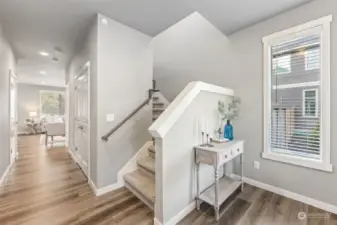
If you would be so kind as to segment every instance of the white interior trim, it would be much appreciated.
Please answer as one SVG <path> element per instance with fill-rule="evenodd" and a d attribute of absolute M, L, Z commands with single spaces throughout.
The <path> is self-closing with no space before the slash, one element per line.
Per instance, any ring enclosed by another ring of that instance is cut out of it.
<path fill-rule="evenodd" d="M 331 23 L 333 18 L 332 15 L 327 15 L 329 16 L 322 17 L 318 19 L 290 28 L 267 36 L 262 39 L 263 43 L 268 44 L 269 44 L 275 40 L 276 39 L 282 38 L 284 36 L 299 32 L 322 25 L 323 24 Z"/>
<path fill-rule="evenodd" d="M 147 156 L 148 152 L 148 148 L 154 143 L 151 141 L 149 141 L 145 143 L 137 153 L 133 155 L 133 156 L 124 166 L 118 173 L 118 179 L 117 183 L 118 183 L 122 186 L 120 187 L 124 186 L 124 175 L 132 172 L 136 170 L 137 170 L 138 165 L 137 162 L 138 159 L 143 157 Z"/>
<path fill-rule="evenodd" d="M 333 168 L 330 162 L 330 101 L 330 42 L 331 35 L 330 32 L 332 19 L 332 15 L 330 15 L 313 21 L 273 34 L 263 38 L 264 48 L 264 127 L 264 146 L 262 156 L 263 158 L 306 167 L 332 172 Z M 289 38 L 295 38 L 303 33 L 308 34 L 321 34 L 321 78 L 320 82 L 321 90 L 321 112 L 320 123 L 321 127 L 320 134 L 320 158 L 313 163 L 311 159 L 307 159 L 303 157 L 300 160 L 298 156 L 290 156 L 286 154 L 272 152 L 269 143 L 269 133 L 271 109 L 271 89 L 274 88 L 271 83 L 271 73 L 272 67 L 270 57 L 271 59 L 271 46 L 276 43 L 289 40 Z"/>
<path fill-rule="evenodd" d="M 5 184 L 7 180 L 8 176 L 13 164 L 14 164 L 14 162 L 10 164 L 6 169 L 0 180 L 0 187 L 3 187 Z"/>
<path fill-rule="evenodd" d="M 291 164 L 295 165 L 309 168 L 323 171 L 328 172 L 333 172 L 333 168 L 332 164 L 328 163 L 329 164 L 322 163 L 322 161 L 316 159 L 295 155 L 286 154 L 271 152 L 263 152 L 262 154 L 262 158 L 280 162 Z"/>
<path fill-rule="evenodd" d="M 150 126 L 149 130 L 152 136 L 156 138 L 163 138 L 170 129 L 193 101 L 199 93 L 203 91 L 208 92 L 221 94 L 225 95 L 234 96 L 234 90 L 226 88 L 206 83 L 198 81 L 194 82 L 190 82 L 168 107 L 154 123 Z"/>
<path fill-rule="evenodd" d="M 259 188 L 272 192 L 291 199 L 307 204 L 326 211 L 332 213 L 337 214 L 337 206 L 336 206 L 314 199 L 283 189 L 267 184 L 258 181 L 245 177 L 244 176 L 243 181 L 246 183 Z M 238 175 L 233 175 L 236 176 Z"/>
<path fill-rule="evenodd" d="M 124 166 L 118 173 L 117 178 L 117 182 L 114 182 L 116 183 L 101 188 L 97 188 L 91 179 L 89 179 L 89 183 L 96 196 L 100 196 L 109 192 L 113 191 L 122 187 L 124 187 L 124 175 L 133 171 L 137 170 L 138 164 L 137 166 L 137 161 L 138 159 L 147 155 L 148 147 L 152 145 L 152 141 L 147 141 L 141 148 Z M 74 157 L 75 157 L 71 151 L 69 151 L 73 158 Z"/>
<path fill-rule="evenodd" d="M 96 196 L 100 196 L 115 190 L 121 188 L 120 184 L 118 182 L 114 184 L 106 186 L 101 188 L 97 188 L 92 180 L 88 179 L 90 180 L 88 180 L 89 184 L 94 192 Z"/>
<path fill-rule="evenodd" d="M 154 225 L 176 225 L 178 223 L 193 211 L 196 207 L 196 202 L 194 201 L 191 203 L 186 207 L 182 210 L 180 212 L 167 222 L 166 223 L 162 223 L 156 218 L 154 218 Z"/>

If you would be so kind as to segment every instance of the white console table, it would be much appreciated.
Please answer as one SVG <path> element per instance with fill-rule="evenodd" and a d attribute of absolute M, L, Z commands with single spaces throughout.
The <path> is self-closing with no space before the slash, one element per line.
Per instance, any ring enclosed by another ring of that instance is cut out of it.
<path fill-rule="evenodd" d="M 195 147 L 197 171 L 197 209 L 200 210 L 200 205 L 203 201 L 213 206 L 215 211 L 215 218 L 217 222 L 219 219 L 219 209 L 221 204 L 225 201 L 241 186 L 241 189 L 243 189 L 243 183 L 242 179 L 243 175 L 243 163 L 244 141 L 240 140 L 230 141 L 232 142 L 220 143 L 210 143 L 214 146 L 205 146 L 201 145 Z M 206 164 L 210 165 L 214 167 L 214 177 L 215 183 L 211 186 L 205 190 L 201 192 L 199 183 L 200 181 L 199 174 L 199 170 L 200 164 Z M 236 180 L 231 178 L 224 175 L 224 176 L 220 178 L 220 168 L 237 157 L 240 157 L 241 171 L 241 180 Z"/>

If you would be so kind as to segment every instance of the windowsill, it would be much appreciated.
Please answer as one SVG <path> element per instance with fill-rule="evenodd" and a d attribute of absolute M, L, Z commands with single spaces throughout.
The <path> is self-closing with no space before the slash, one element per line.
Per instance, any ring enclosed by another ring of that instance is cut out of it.
<path fill-rule="evenodd" d="M 295 165 L 309 168 L 323 171 L 328 172 L 333 172 L 333 167 L 330 163 L 326 163 L 316 159 L 306 158 L 304 158 L 300 156 L 290 155 L 277 153 L 271 152 L 263 152 L 262 154 L 262 158 L 280 162 Z"/>

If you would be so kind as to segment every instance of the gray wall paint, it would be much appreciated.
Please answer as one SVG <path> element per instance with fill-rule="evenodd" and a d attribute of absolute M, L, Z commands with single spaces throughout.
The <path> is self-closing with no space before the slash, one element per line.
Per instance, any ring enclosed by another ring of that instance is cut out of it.
<path fill-rule="evenodd" d="M 92 26 L 88 29 L 87 38 L 83 41 L 82 46 L 79 51 L 74 57 L 67 70 L 68 83 L 70 90 L 73 88 L 73 78 L 77 75 L 81 68 L 87 61 L 91 62 L 91 75 L 90 117 L 91 141 L 90 145 L 91 149 L 90 160 L 90 178 L 98 189 L 113 184 L 117 181 L 117 173 L 134 154 L 143 146 L 145 142 L 151 139 L 147 129 L 152 122 L 151 107 L 145 107 L 131 119 L 110 138 L 108 142 L 102 141 L 101 137 L 114 127 L 143 102 L 148 96 L 148 89 L 151 88 L 153 74 L 152 70 L 153 66 L 153 62 L 152 51 L 150 47 L 150 37 L 115 21 L 107 18 L 109 24 L 105 25 L 100 22 L 104 16 L 98 15 Z M 111 122 L 106 122 L 106 114 L 115 114 L 115 121 Z M 74 130 L 72 130 L 73 124 L 70 122 L 70 140 L 73 139 Z M 71 112 L 70 118 L 74 117 Z"/>
<path fill-rule="evenodd" d="M 146 107 L 133 118 L 122 128 L 112 136 L 108 142 L 103 142 L 100 138 L 104 135 L 121 121 L 144 101 L 148 96 L 148 91 L 151 87 L 153 76 L 153 62 L 152 51 L 149 45 L 152 39 L 148 36 L 113 20 L 108 19 L 108 25 L 98 23 L 98 56 L 97 99 L 97 126 L 98 176 L 97 187 L 103 187 L 115 183 L 117 179 L 117 173 L 124 165 L 141 147 L 147 141 L 151 139 L 147 129 L 151 123 L 151 111 Z M 106 114 L 115 114 L 115 122 L 106 122 Z M 103 16 L 99 15 L 98 22 Z"/>
<path fill-rule="evenodd" d="M 9 99 L 10 101 L 9 92 L 9 72 L 11 69 L 15 74 L 15 67 L 16 63 L 14 54 L 9 44 L 5 38 L 0 24 L 0 103 L 1 107 L 0 114 L 0 141 L 1 145 L 0 152 L 0 179 L 6 170 L 10 163 L 10 123 L 9 108 L 10 104 Z"/>
<path fill-rule="evenodd" d="M 68 86 L 68 90 L 74 90 L 74 78 L 78 76 L 82 69 L 84 65 L 88 62 L 90 62 L 90 130 L 90 172 L 89 177 L 94 184 L 97 184 L 97 116 L 97 38 L 98 34 L 97 17 L 95 18 L 87 29 L 85 36 L 81 42 L 78 47 L 78 52 L 74 56 L 68 66 L 67 71 L 66 82 Z M 69 115 L 69 144 L 70 150 L 75 150 L 74 137 L 75 139 L 74 132 L 74 96 L 70 94 Z"/>
<path fill-rule="evenodd" d="M 28 113 L 34 111 L 38 114 L 36 119 L 38 119 L 40 115 L 40 91 L 42 90 L 57 91 L 65 91 L 65 89 L 66 88 L 35 85 L 25 84 L 19 84 L 17 85 L 18 97 L 18 130 L 19 132 L 23 132 L 27 131 L 27 128 L 25 124 L 25 119 L 30 118 Z"/>
<path fill-rule="evenodd" d="M 191 51 L 192 55 L 188 61 L 193 61 L 194 55 L 204 53 L 191 48 L 190 42 L 201 37 L 188 38 L 190 33 L 197 28 L 188 26 L 179 33 L 171 33 L 167 40 L 171 52 L 166 51 L 164 56 L 159 57 L 163 59 L 171 59 L 171 61 L 166 60 L 155 60 L 155 68 L 165 68 L 166 74 L 157 69 L 154 75 L 159 81 L 167 81 L 167 86 L 161 85 L 162 91 L 172 99 L 186 84 L 188 79 L 205 81 L 234 89 L 236 95 L 242 97 L 241 113 L 234 126 L 237 138 L 246 139 L 244 174 L 252 179 L 331 204 L 337 205 L 337 173 L 335 172 L 337 163 L 337 141 L 335 137 L 337 130 L 337 118 L 333 117 L 337 112 L 337 102 L 333 99 L 337 98 L 337 80 L 335 75 L 337 71 L 337 66 L 334 62 L 337 52 L 337 46 L 334 40 L 337 35 L 337 2 L 333 0 L 317 0 L 308 4 L 282 14 L 229 36 L 229 43 L 226 47 L 225 53 L 219 61 L 211 66 L 224 69 L 217 74 L 207 71 L 200 73 L 190 73 L 196 70 L 190 67 L 184 68 L 176 66 L 184 63 L 184 58 L 179 57 L 180 52 Z M 335 15 L 332 24 L 332 38 L 331 48 L 332 52 L 331 65 L 331 135 L 331 161 L 334 166 L 334 173 L 329 173 L 263 159 L 259 156 L 263 149 L 263 52 L 262 37 L 330 14 Z M 260 161 L 260 170 L 254 170 L 253 164 L 254 160 Z M 195 60 L 191 66 L 199 67 L 202 62 Z M 212 42 L 204 41 L 203 46 L 212 45 Z M 218 55 L 205 55 L 215 60 Z M 180 43 L 176 45 L 173 41 Z M 183 41 L 187 45 L 184 47 Z M 171 79 L 174 83 L 169 82 Z"/>
<path fill-rule="evenodd" d="M 223 62 L 227 56 L 226 51 L 226 47 L 228 43 L 227 38 L 217 29 L 201 16 L 197 13 L 194 13 L 189 16 L 153 39 L 152 43 L 154 54 L 154 75 L 159 89 L 168 100 L 172 101 L 177 94 L 191 81 L 200 80 L 211 83 L 211 82 L 225 77 L 224 72 L 228 66 Z"/>

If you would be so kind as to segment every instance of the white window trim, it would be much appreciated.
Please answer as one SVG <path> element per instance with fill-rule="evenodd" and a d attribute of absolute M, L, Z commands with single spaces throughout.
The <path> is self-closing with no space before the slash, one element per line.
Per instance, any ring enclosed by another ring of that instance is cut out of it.
<path fill-rule="evenodd" d="M 302 113 L 303 117 L 308 118 L 318 118 L 318 90 L 317 88 L 315 89 L 304 89 L 302 93 Z M 315 91 L 315 99 L 316 107 L 315 114 L 314 116 L 306 115 L 306 114 L 305 110 L 306 112 L 305 105 L 306 95 L 304 94 L 309 91 Z"/>
<path fill-rule="evenodd" d="M 267 36 L 263 38 L 264 50 L 264 128 L 264 146 L 262 154 L 262 158 L 295 165 L 315 169 L 330 172 L 334 171 L 330 159 L 330 53 L 330 40 L 331 38 L 330 25 L 332 21 L 332 14 L 307 23 Z M 321 86 L 321 115 L 320 122 L 321 126 L 320 137 L 321 142 L 320 145 L 320 159 L 306 158 L 299 156 L 272 152 L 269 145 L 269 128 L 270 122 L 269 117 L 271 114 L 271 92 L 272 88 L 271 81 L 272 68 L 271 61 L 271 45 L 284 40 L 284 36 L 294 35 L 295 38 L 300 33 L 312 32 L 313 29 L 318 29 L 322 32 L 321 45 L 321 78 L 320 82 Z"/>

